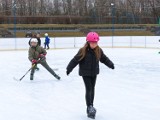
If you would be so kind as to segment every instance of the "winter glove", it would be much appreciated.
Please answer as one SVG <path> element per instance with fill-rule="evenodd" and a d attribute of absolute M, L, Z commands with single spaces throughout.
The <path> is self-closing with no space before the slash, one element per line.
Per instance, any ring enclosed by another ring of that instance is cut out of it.
<path fill-rule="evenodd" d="M 37 64 L 38 62 L 38 61 L 34 59 L 30 62 L 32 62 L 32 64 Z"/>
<path fill-rule="evenodd" d="M 45 60 L 46 59 L 45 55 L 46 57 L 46 54 L 39 54 L 38 59 L 39 57 L 41 61 Z"/>
<path fill-rule="evenodd" d="M 68 71 L 66 71 L 67 76 L 71 73 Z"/>
<path fill-rule="evenodd" d="M 45 58 L 46 54 L 39 54 L 38 58 Z"/>
<path fill-rule="evenodd" d="M 111 69 L 115 69 L 114 65 L 113 63 L 110 67 Z"/>

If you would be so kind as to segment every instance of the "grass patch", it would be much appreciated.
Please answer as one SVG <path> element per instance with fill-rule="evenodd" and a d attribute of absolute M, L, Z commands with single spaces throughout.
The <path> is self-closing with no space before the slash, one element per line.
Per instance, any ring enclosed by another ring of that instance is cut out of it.
<path fill-rule="evenodd" d="M 50 37 L 79 37 L 84 36 L 83 33 L 79 32 L 51 32 L 53 33 L 49 32 L 48 33 Z M 17 34 L 17 37 L 25 37 L 25 33 L 23 32 L 17 32 L 16 36 Z M 45 34 L 43 33 L 42 32 L 41 37 L 45 37 L 43 35 Z"/>
<path fill-rule="evenodd" d="M 114 34 L 114 36 L 154 36 L 154 34 L 152 32 L 148 31 L 115 31 Z M 112 32 L 97 32 L 102 36 L 112 36 Z"/>
<path fill-rule="evenodd" d="M 114 34 L 116 36 L 154 36 L 154 34 L 148 31 L 115 31 Z M 52 33 L 50 32 L 48 33 L 50 37 L 78 37 L 85 36 L 83 33 L 79 32 L 54 32 Z M 102 32 L 98 32 L 100 36 L 112 36 L 112 32 L 111 31 L 107 32 L 109 31 L 104 32 L 106 31 Z M 17 37 L 24 37 L 25 35 L 25 33 L 23 32 L 17 32 Z M 41 36 L 43 37 L 43 32 Z"/>
<path fill-rule="evenodd" d="M 65 28 L 69 27 L 68 28 L 74 27 L 81 28 L 85 27 L 84 28 L 101 27 L 112 27 L 112 24 L 17 24 L 16 27 L 23 28 L 29 28 L 27 29 L 34 28 L 45 28 L 49 27 L 47 28 L 53 27 L 58 28 L 67 27 Z M 154 36 L 154 33 L 150 32 L 151 31 L 147 31 L 139 30 L 140 31 L 135 30 L 127 31 L 128 30 L 125 30 L 121 31 L 115 31 L 114 34 L 116 36 Z M 72 36 L 70 37 L 81 36 L 86 36 L 81 32 L 76 32 L 78 31 L 72 32 L 68 32 L 68 31 L 66 32 L 49 32 L 50 37 L 67 37 Z M 156 26 L 160 26 L 157 24 L 116 24 L 114 25 L 115 29 L 117 27 L 137 27 L 142 26 L 147 27 Z M 14 24 L 0 24 L 0 28 L 4 29 L 13 28 L 14 28 Z M 100 31 L 102 32 L 97 32 L 102 36 L 112 36 L 112 31 Z M 25 37 L 25 32 L 18 32 L 17 30 L 17 37 Z M 42 37 L 43 35 L 45 33 L 42 33 Z"/>

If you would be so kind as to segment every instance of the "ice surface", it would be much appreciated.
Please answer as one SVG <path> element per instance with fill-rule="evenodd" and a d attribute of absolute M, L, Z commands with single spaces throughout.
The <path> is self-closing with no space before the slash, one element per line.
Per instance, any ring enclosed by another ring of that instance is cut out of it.
<path fill-rule="evenodd" d="M 39 64 L 40 70 L 35 73 L 35 77 L 34 81 L 29 81 L 29 74 L 20 82 L 14 81 L 13 77 L 19 78 L 23 76 L 26 71 L 31 67 L 30 63 L 28 60 L 28 51 L 10 51 L 0 52 L 1 57 L 0 62 L 1 69 L 0 70 L 0 120 L 89 120 L 86 116 L 86 111 L 85 100 L 84 96 L 85 92 L 84 84 L 81 77 L 78 76 L 78 67 L 76 67 L 72 73 L 68 76 L 65 75 L 66 70 L 66 66 L 73 56 L 77 53 L 78 49 L 63 49 L 61 50 L 49 50 L 47 56 L 47 61 L 49 65 L 53 68 L 57 68 L 60 70 L 56 71 L 62 78 L 61 81 L 58 81 Z M 96 120 L 159 120 L 160 118 L 160 54 L 158 54 L 159 50 L 157 49 L 121 49 L 115 48 L 117 49 L 103 49 L 105 53 L 115 64 L 115 70 L 108 69 L 104 64 L 100 64 L 100 73 L 97 78 L 95 102 L 95 106 L 98 110 Z"/>

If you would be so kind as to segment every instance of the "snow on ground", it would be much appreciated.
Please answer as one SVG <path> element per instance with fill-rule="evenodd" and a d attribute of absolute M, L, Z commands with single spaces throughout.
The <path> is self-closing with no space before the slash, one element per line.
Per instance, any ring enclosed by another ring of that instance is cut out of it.
<path fill-rule="evenodd" d="M 66 70 L 66 66 L 73 56 L 77 53 L 78 49 L 60 49 L 58 50 L 49 50 L 47 57 L 48 64 L 53 68 L 60 68 L 56 72 L 62 77 L 61 81 L 58 81 L 41 66 L 39 64 L 40 70 L 35 73 L 35 77 L 34 81 L 29 81 L 29 74 L 20 82 L 13 80 L 13 77 L 20 78 L 31 66 L 29 62 L 27 56 L 29 51 L 12 51 L 0 52 L 1 59 L 0 60 L 0 65 L 1 67 L 0 72 L 1 76 L 0 81 L 0 120 L 89 120 L 86 116 L 86 111 L 85 100 L 84 96 L 85 92 L 84 84 L 81 77 L 78 76 L 78 67 L 68 76 L 65 75 Z M 116 48 L 114 49 L 103 49 L 106 54 L 115 64 L 115 70 L 108 69 L 105 65 L 101 64 L 100 66 L 101 70 L 100 75 L 98 75 L 97 83 L 96 87 L 95 106 L 98 110 L 96 120 L 159 120 L 160 116 L 159 112 L 160 110 L 160 54 L 158 54 L 159 49 L 122 49 Z"/>

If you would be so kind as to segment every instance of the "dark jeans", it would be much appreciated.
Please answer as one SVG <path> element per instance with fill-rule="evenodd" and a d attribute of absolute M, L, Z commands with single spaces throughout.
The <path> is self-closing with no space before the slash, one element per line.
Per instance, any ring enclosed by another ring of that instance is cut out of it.
<path fill-rule="evenodd" d="M 86 94 L 85 96 L 86 100 L 86 105 L 89 107 L 91 104 L 93 106 L 94 99 L 95 89 L 96 80 L 97 76 L 91 77 L 93 76 L 83 76 L 84 84 L 85 84 Z"/>
<path fill-rule="evenodd" d="M 46 45 L 49 50 L 49 43 L 44 43 L 44 47 L 46 50 Z"/>

